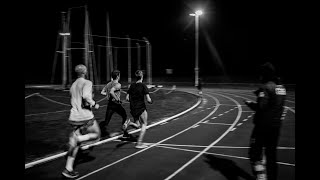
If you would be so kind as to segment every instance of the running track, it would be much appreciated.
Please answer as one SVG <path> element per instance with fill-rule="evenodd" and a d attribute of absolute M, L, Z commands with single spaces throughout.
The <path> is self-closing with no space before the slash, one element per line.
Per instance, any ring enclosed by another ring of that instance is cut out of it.
<path fill-rule="evenodd" d="M 116 140 L 95 146 L 92 152 L 87 157 L 80 160 L 75 168 L 81 175 L 76 179 L 95 180 L 110 179 L 115 180 L 130 179 L 165 180 L 174 179 L 178 180 L 193 179 L 209 180 L 213 179 L 218 180 L 229 180 L 239 178 L 248 179 L 251 174 L 249 163 L 247 156 L 249 139 L 251 131 L 253 127 L 252 122 L 253 112 L 242 103 L 244 99 L 256 101 L 251 90 L 208 89 L 204 89 L 202 102 L 193 110 L 177 118 L 157 126 L 148 129 L 145 136 L 145 142 L 150 143 L 149 147 L 145 149 L 134 149 L 134 143 Z M 295 95 L 288 93 L 285 111 L 283 115 L 283 125 L 280 139 L 278 147 L 278 158 L 279 180 L 295 180 Z M 54 160 L 25 169 L 25 179 L 64 179 L 61 174 L 65 164 L 65 159 L 62 157 Z M 195 92 L 195 90 L 190 88 L 180 88 L 176 90 L 181 90 L 191 92 Z"/>

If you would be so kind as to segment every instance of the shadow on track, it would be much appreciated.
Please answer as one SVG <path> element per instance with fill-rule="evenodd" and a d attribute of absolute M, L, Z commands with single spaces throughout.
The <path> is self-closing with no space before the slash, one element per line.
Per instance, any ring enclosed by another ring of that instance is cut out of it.
<path fill-rule="evenodd" d="M 220 158 L 216 158 L 218 157 L 209 154 L 205 154 L 207 155 L 203 155 L 206 157 L 205 162 L 209 164 L 211 167 L 213 169 L 221 172 L 221 174 L 225 176 L 228 180 L 238 180 L 240 176 L 241 177 L 244 179 L 249 180 L 254 180 L 254 177 L 236 165 L 236 163 L 231 160 Z"/>

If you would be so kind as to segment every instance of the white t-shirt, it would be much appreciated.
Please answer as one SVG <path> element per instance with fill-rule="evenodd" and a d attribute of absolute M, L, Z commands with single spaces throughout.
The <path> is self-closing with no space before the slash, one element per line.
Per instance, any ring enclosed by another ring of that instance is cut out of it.
<path fill-rule="evenodd" d="M 84 98 L 92 107 L 95 103 L 95 102 L 92 98 L 92 82 L 81 77 L 80 77 L 73 83 L 70 89 L 72 110 L 71 108 L 70 113 L 69 120 L 72 121 L 80 121 L 89 120 L 93 118 L 94 117 L 93 112 L 87 109 L 83 109 L 81 105 L 82 103 L 82 98 Z"/>

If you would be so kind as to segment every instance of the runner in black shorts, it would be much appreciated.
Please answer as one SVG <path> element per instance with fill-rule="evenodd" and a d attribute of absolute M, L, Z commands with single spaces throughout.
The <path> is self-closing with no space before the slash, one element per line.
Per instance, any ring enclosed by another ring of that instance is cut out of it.
<path fill-rule="evenodd" d="M 118 70 L 114 70 L 111 75 L 112 76 L 112 80 L 105 86 L 101 92 L 101 94 L 106 95 L 108 100 L 108 104 L 105 117 L 105 121 L 103 121 L 99 124 L 101 129 L 102 135 L 102 136 L 106 136 L 108 133 L 105 128 L 109 123 L 114 112 L 118 113 L 122 118 L 122 129 L 124 132 L 123 136 L 126 137 L 130 137 L 130 136 L 127 131 L 127 127 L 130 122 L 130 119 L 127 119 L 127 115 L 125 110 L 122 105 L 122 101 L 120 99 L 121 84 L 118 82 L 120 78 L 120 71 Z"/>
<path fill-rule="evenodd" d="M 148 117 L 146 106 L 144 100 L 145 96 L 146 98 L 148 103 L 152 104 L 152 99 L 150 98 L 148 89 L 146 85 L 142 83 L 143 79 L 143 73 L 141 70 L 137 70 L 135 74 L 137 80 L 136 82 L 131 84 L 129 89 L 127 93 L 126 100 L 130 102 L 130 112 L 134 119 L 134 123 L 130 123 L 130 125 L 132 125 L 136 127 L 141 127 L 140 135 L 138 139 L 137 143 L 135 147 L 138 148 L 143 148 L 147 147 L 146 145 L 142 143 L 145 134 L 147 123 L 147 115 Z"/>

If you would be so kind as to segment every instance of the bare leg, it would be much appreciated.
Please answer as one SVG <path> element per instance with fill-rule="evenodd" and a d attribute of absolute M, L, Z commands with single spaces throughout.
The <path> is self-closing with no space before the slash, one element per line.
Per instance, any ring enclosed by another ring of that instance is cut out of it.
<path fill-rule="evenodd" d="M 148 115 L 146 110 L 140 115 L 141 125 L 141 129 L 139 137 L 137 142 L 137 146 L 135 147 L 140 146 L 142 145 L 142 143 L 146 130 L 147 122 L 147 119 Z"/>

